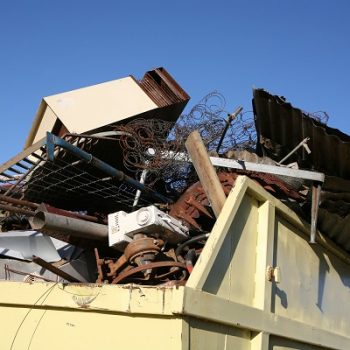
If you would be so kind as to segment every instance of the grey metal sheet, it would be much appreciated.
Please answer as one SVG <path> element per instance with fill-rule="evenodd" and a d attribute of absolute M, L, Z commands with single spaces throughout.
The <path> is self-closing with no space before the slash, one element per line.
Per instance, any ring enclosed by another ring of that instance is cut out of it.
<path fill-rule="evenodd" d="M 55 262 L 61 260 L 61 258 L 57 251 L 57 250 L 50 237 L 38 232 L 34 231 L 8 231 L 0 234 L 0 254 L 8 257 L 12 257 L 16 258 L 21 259 L 31 260 L 33 255 L 38 256 L 47 261 L 51 262 Z"/>

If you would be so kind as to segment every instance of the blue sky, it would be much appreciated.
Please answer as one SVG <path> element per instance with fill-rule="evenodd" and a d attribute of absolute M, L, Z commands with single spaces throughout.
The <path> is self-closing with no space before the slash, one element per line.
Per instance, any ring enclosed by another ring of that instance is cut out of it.
<path fill-rule="evenodd" d="M 189 107 L 210 91 L 217 90 L 225 96 L 228 110 L 233 110 L 239 105 L 243 105 L 245 110 L 251 110 L 252 86 L 261 87 L 275 94 L 283 95 L 296 106 L 310 112 L 324 110 L 330 115 L 329 125 L 350 134 L 347 105 L 347 91 L 349 78 L 350 48 L 349 44 L 350 24 L 350 4 L 348 0 L 326 1 L 285 0 L 233 1 L 151 1 L 88 1 L 0 0 L 0 163 L 19 152 L 22 148 L 36 111 L 42 97 L 130 75 L 141 78 L 144 72 L 158 66 L 164 66 L 192 97 Z"/>

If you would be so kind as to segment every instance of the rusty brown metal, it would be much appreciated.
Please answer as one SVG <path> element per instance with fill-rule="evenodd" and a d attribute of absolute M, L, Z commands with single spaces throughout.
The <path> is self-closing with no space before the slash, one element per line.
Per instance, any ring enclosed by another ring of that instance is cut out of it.
<path fill-rule="evenodd" d="M 98 223 L 107 223 L 107 219 L 103 218 L 100 219 L 94 216 L 82 214 L 54 207 L 45 203 L 43 203 L 37 208 L 41 211 L 47 212 L 64 216 L 93 222 Z"/>
<path fill-rule="evenodd" d="M 157 262 L 154 262 L 139 266 L 128 270 L 118 275 L 112 282 L 112 284 L 117 284 L 130 277 L 146 270 L 152 270 L 152 272 L 146 277 L 146 280 L 150 280 L 152 282 L 164 282 L 174 275 L 184 272 L 183 275 L 180 279 L 176 278 L 178 280 L 183 280 L 188 276 L 187 268 L 185 264 L 173 261 L 161 261 Z M 158 269 L 163 268 L 169 268 L 169 271 L 165 272 L 161 272 L 157 275 Z M 145 279 L 141 277 L 138 282 L 141 282 Z"/>
<path fill-rule="evenodd" d="M 160 67 L 150 71 L 146 72 L 144 76 L 140 82 L 139 80 L 139 85 L 150 98 L 160 107 L 165 107 L 173 104 L 180 103 L 186 104 L 190 98 L 190 97 L 180 86 L 164 68 Z"/>
<path fill-rule="evenodd" d="M 12 197 L 1 194 L 0 195 L 0 201 L 3 202 L 14 204 L 27 207 L 30 208 L 37 209 L 39 206 L 39 204 L 24 200 L 13 198 Z"/>
<path fill-rule="evenodd" d="M 135 239 L 131 242 L 130 242 L 124 251 L 124 254 L 127 260 L 131 264 L 135 263 L 139 266 L 145 260 L 149 261 L 154 259 L 154 256 L 159 253 L 160 250 L 164 243 L 162 240 L 152 238 L 148 237 L 141 238 Z"/>
<path fill-rule="evenodd" d="M 183 194 L 171 207 L 169 214 L 175 218 L 185 222 L 190 227 L 198 230 L 202 230 L 202 226 L 199 221 L 203 221 L 204 216 L 206 218 L 205 222 L 213 224 L 215 222 L 212 218 L 210 205 L 203 188 L 199 181 L 188 188 Z M 236 178 L 240 175 L 247 175 L 262 186 L 264 188 L 278 198 L 292 198 L 293 200 L 300 201 L 304 198 L 295 190 L 289 186 L 282 180 L 274 175 L 261 173 L 256 173 L 245 171 L 237 171 L 233 172 L 223 171 L 218 174 L 218 177 L 226 195 L 228 195 L 235 183 Z"/>
<path fill-rule="evenodd" d="M 0 210 L 7 211 L 7 212 L 21 214 L 27 216 L 32 217 L 36 214 L 34 213 L 36 212 L 28 210 L 14 206 L 10 205 L 0 204 Z"/>

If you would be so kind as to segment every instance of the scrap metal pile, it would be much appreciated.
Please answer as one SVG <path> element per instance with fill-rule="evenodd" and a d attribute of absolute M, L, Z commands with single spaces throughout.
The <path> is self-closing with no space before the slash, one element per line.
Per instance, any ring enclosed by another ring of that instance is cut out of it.
<path fill-rule="evenodd" d="M 23 152 L 0 166 L 0 206 L 1 214 L 0 255 L 0 278 L 13 280 L 85 282 L 94 283 L 182 284 L 186 282 L 199 257 L 216 219 L 209 200 L 186 152 L 185 141 L 192 131 L 198 130 L 215 167 L 224 192 L 228 196 L 238 175 L 248 175 L 307 220 L 310 212 L 312 188 L 315 204 L 319 201 L 319 191 L 323 177 L 316 173 L 282 165 L 279 161 L 287 155 L 291 161 L 298 162 L 297 156 L 308 157 L 306 140 L 293 150 L 300 140 L 276 155 L 275 148 L 269 147 L 273 142 L 260 133 L 263 128 L 260 122 L 261 101 L 252 101 L 256 113 L 242 113 L 242 107 L 232 114 L 227 114 L 223 97 L 217 93 L 209 94 L 186 115 L 180 115 L 189 99 L 188 95 L 162 67 L 146 73 L 140 82 L 131 77 L 46 98 L 42 102 Z M 311 221 L 317 217 L 318 204 L 312 206 Z M 105 110 L 105 119 L 99 114 Z M 302 116 L 314 120 L 312 116 Z"/>

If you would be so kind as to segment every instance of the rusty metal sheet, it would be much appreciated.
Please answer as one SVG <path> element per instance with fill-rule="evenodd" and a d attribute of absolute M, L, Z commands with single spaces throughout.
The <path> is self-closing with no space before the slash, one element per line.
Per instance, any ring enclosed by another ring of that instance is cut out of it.
<path fill-rule="evenodd" d="M 139 85 L 152 100 L 160 107 L 165 107 L 174 104 L 181 103 L 184 107 L 188 101 L 189 101 L 190 97 L 180 86 L 164 68 L 160 67 L 155 69 L 151 71 L 146 72 L 143 78 L 139 81 Z"/>

